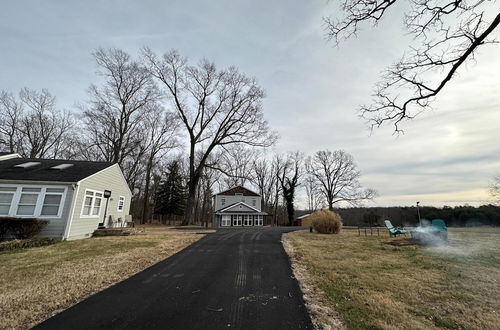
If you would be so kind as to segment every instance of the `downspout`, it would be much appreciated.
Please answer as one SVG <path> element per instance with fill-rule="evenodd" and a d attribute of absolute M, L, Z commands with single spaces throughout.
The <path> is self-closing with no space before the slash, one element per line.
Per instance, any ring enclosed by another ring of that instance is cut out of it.
<path fill-rule="evenodd" d="M 72 185 L 73 190 L 74 194 L 72 198 L 70 212 L 69 211 L 70 216 L 66 223 L 65 231 L 63 236 L 63 240 L 67 240 L 69 236 L 71 228 L 72 221 L 73 221 L 76 204 L 80 186 L 80 182 L 76 182 L 78 183 Z M 75 191 L 75 187 L 76 185 L 76 189 Z"/>

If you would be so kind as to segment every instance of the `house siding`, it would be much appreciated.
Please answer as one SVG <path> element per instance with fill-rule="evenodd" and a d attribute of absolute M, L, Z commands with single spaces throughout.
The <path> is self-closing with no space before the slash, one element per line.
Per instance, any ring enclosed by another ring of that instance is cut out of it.
<path fill-rule="evenodd" d="M 75 202 L 73 213 L 73 217 L 70 226 L 67 239 L 69 240 L 90 237 L 97 228 L 99 223 L 103 221 L 104 213 L 106 206 L 106 199 L 103 198 L 99 216 L 91 217 L 82 216 L 82 209 L 86 190 L 92 190 L 102 192 L 109 189 L 112 193 L 107 207 L 106 218 L 112 215 L 117 219 L 120 218 L 124 221 L 125 215 L 129 215 L 131 197 L 131 193 L 129 188 L 118 165 L 116 164 L 84 179 L 79 182 L 79 187 Z M 118 211 L 118 204 L 120 196 L 126 197 L 122 211 Z"/>
<path fill-rule="evenodd" d="M 1 180 L 0 185 L 5 184 L 19 186 L 42 187 L 52 187 L 50 186 L 64 187 L 66 188 L 66 192 L 64 201 L 63 205 L 63 209 L 60 218 L 54 217 L 38 217 L 43 220 L 47 220 L 50 222 L 42 230 L 37 236 L 40 237 L 46 237 L 63 238 L 65 228 L 71 207 L 71 203 L 73 198 L 74 190 L 73 185 L 69 184 L 62 184 L 55 182 L 50 183 L 30 182 L 26 182 L 20 183 L 19 181 Z"/>
<path fill-rule="evenodd" d="M 245 196 L 225 195 L 216 195 L 215 197 L 215 201 L 214 210 L 217 211 L 226 208 L 231 205 L 242 201 L 246 204 L 260 211 L 261 211 L 261 197 L 259 196 Z M 224 205 L 222 205 L 222 199 L 226 199 Z M 253 205 L 252 200 L 256 200 L 255 206 Z"/>

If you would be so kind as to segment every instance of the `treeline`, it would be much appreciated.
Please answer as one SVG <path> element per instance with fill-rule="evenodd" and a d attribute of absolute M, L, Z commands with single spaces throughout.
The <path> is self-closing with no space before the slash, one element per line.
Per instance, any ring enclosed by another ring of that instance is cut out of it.
<path fill-rule="evenodd" d="M 274 224 L 292 224 L 295 217 L 295 204 L 298 189 L 305 189 L 309 209 L 331 208 L 341 202 L 354 203 L 375 197 L 375 190 L 362 188 L 358 181 L 360 174 L 351 155 L 343 151 L 320 151 L 308 157 L 299 152 L 277 155 L 268 150 L 277 140 L 277 134 L 269 126 L 264 117 L 262 102 L 265 93 L 255 80 L 243 74 L 235 67 L 217 68 L 214 63 L 203 60 L 194 65 L 174 50 L 160 55 L 144 47 L 136 58 L 119 49 L 98 49 L 93 54 L 98 70 L 95 83 L 89 86 L 86 99 L 71 111 L 58 108 L 55 96 L 48 91 L 23 88 L 19 93 L 0 91 L 0 150 L 17 153 L 26 158 L 55 158 L 113 162 L 119 164 L 133 193 L 131 212 L 136 220 L 143 222 L 150 221 L 154 216 L 181 218 L 183 224 L 212 221 L 212 197 L 214 193 L 238 185 L 244 185 L 259 192 L 263 199 L 263 210 L 273 215 Z"/>
<path fill-rule="evenodd" d="M 445 206 L 441 208 L 424 206 L 419 208 L 421 218 L 430 220 L 435 219 L 443 219 L 448 226 L 458 226 L 462 227 L 487 225 L 494 226 L 500 226 L 500 206 L 496 206 L 490 204 L 477 207 L 471 206 L 454 206 L 456 207 Z M 356 226 L 383 226 L 383 220 L 388 219 L 395 225 L 402 226 L 414 226 L 418 225 L 418 215 L 416 207 L 371 207 L 367 208 L 361 207 L 355 208 L 339 208 L 334 210 L 342 216 L 345 225 Z"/>

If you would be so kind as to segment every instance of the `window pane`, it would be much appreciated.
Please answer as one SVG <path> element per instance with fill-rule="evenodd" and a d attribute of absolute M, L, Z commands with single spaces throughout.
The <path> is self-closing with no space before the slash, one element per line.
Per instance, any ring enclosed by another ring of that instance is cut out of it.
<path fill-rule="evenodd" d="M 33 215 L 35 210 L 35 205 L 20 205 L 18 206 L 17 215 Z"/>
<path fill-rule="evenodd" d="M 100 193 L 95 193 L 95 196 L 98 197 L 102 197 L 102 194 Z"/>
<path fill-rule="evenodd" d="M 46 188 L 46 192 L 55 192 L 62 193 L 64 192 L 64 188 Z"/>
<path fill-rule="evenodd" d="M 0 204 L 0 215 L 8 215 L 10 207 L 10 205 Z"/>
<path fill-rule="evenodd" d="M 41 215 L 57 215 L 59 210 L 59 205 L 55 206 L 51 205 L 44 205 L 42 208 Z"/>
<path fill-rule="evenodd" d="M 27 194 L 23 193 L 21 196 L 19 203 L 22 204 L 32 204 L 32 205 L 36 204 L 38 198 L 38 194 Z"/>
<path fill-rule="evenodd" d="M 86 196 L 92 196 L 95 194 L 91 191 L 86 191 Z"/>
<path fill-rule="evenodd" d="M 0 204 L 10 204 L 14 195 L 15 194 L 5 193 L 0 193 Z"/>
<path fill-rule="evenodd" d="M 0 191 L 10 191 L 8 192 L 12 191 L 15 192 L 17 189 L 17 187 L 0 187 Z"/>
<path fill-rule="evenodd" d="M 49 204 L 54 205 L 58 205 L 58 207 L 60 203 L 62 198 L 62 195 L 45 195 L 44 204 L 44 205 Z"/>
<path fill-rule="evenodd" d="M 89 206 L 84 206 L 83 211 L 83 215 L 90 215 L 90 213 L 91 207 Z"/>
<path fill-rule="evenodd" d="M 22 188 L 22 191 L 25 192 L 40 192 L 41 190 L 41 188 Z"/>
<path fill-rule="evenodd" d="M 101 198 L 96 198 L 95 201 L 94 206 L 96 207 L 100 207 L 101 203 L 102 198 L 101 200 Z"/>
<path fill-rule="evenodd" d="M 90 207 L 92 203 L 92 197 L 86 197 L 85 200 L 84 204 L 87 208 L 87 206 Z"/>
<path fill-rule="evenodd" d="M 92 215 L 99 215 L 101 203 L 101 199 L 100 198 L 96 198 L 94 202 L 94 206 L 93 210 Z"/>

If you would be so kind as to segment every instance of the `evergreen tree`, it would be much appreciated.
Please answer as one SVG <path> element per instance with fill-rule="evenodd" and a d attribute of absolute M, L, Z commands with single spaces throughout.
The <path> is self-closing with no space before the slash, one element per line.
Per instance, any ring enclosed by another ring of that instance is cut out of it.
<path fill-rule="evenodd" d="M 185 180 L 180 170 L 180 166 L 178 161 L 174 160 L 167 166 L 167 175 L 165 180 L 161 182 L 155 196 L 155 214 L 172 214 L 182 216 L 184 213 L 187 195 Z"/>

